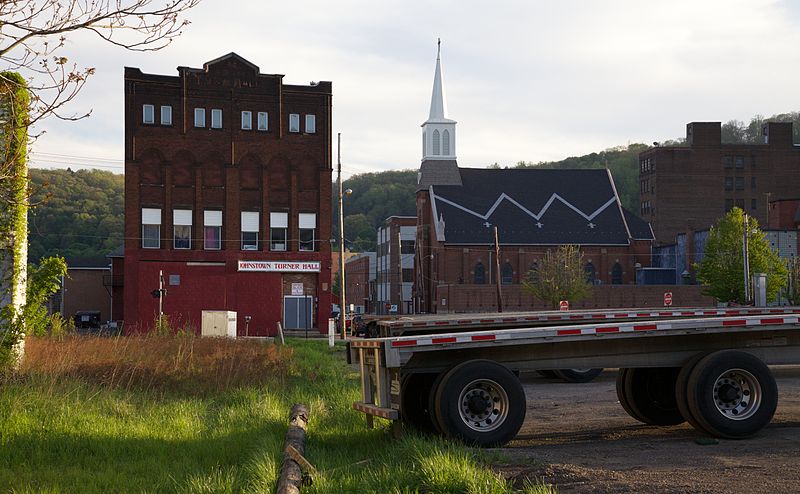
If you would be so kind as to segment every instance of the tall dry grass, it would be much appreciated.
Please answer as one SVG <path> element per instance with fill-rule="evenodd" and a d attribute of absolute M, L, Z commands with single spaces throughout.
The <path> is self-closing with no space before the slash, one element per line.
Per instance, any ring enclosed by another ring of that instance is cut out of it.
<path fill-rule="evenodd" d="M 66 377 L 77 377 L 97 385 L 125 389 L 163 390 L 194 392 L 214 392 L 235 387 L 266 384 L 283 384 L 293 365 L 291 348 L 255 340 L 236 340 L 225 338 L 203 338 L 183 334 L 163 336 L 148 334 L 138 334 L 129 336 L 108 337 L 70 335 L 63 337 L 31 337 L 27 339 L 25 356 L 20 369 L 22 375 L 47 377 L 54 382 Z"/>

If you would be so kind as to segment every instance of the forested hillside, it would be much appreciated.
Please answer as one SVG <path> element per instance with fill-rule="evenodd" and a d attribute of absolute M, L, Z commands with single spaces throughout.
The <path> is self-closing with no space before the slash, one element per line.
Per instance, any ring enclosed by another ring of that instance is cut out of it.
<path fill-rule="evenodd" d="M 32 205 L 29 215 L 29 261 L 36 262 L 42 257 L 58 254 L 69 259 L 84 260 L 102 260 L 110 252 L 122 244 L 124 218 L 123 175 L 100 170 L 53 170 L 31 169 Z"/>

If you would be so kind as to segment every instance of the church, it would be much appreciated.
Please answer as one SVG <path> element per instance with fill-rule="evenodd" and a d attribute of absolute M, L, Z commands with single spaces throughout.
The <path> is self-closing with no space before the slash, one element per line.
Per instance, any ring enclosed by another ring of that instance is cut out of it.
<path fill-rule="evenodd" d="M 623 207 L 610 171 L 606 169 L 493 169 L 460 167 L 457 161 L 456 121 L 448 117 L 442 72 L 441 49 L 437 54 L 429 117 L 422 125 L 422 156 L 416 192 L 417 229 L 415 251 L 415 303 L 417 311 L 424 313 L 496 311 L 496 283 L 499 276 L 506 310 L 527 310 L 540 307 L 522 288 L 522 282 L 547 251 L 565 244 L 578 245 L 582 253 L 587 277 L 594 285 L 622 285 L 634 283 L 636 268 L 650 265 L 653 234 L 650 225 Z M 495 252 L 495 226 L 499 245 L 499 264 Z"/>

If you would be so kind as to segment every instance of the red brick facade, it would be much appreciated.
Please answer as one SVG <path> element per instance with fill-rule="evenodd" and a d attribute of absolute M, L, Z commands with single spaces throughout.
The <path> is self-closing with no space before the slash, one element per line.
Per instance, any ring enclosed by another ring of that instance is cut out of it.
<path fill-rule="evenodd" d="M 674 243 L 677 235 L 689 229 L 702 230 L 711 226 L 732 207 L 739 207 L 758 220 L 761 225 L 766 225 L 768 201 L 797 198 L 800 187 L 800 149 L 792 143 L 792 123 L 772 122 L 765 124 L 763 132 L 765 144 L 721 144 L 721 127 L 719 122 L 694 122 L 687 125 L 687 146 L 654 147 L 640 154 L 640 216 L 651 223 L 658 245 Z"/>
<path fill-rule="evenodd" d="M 283 314 L 284 298 L 293 294 L 292 283 L 302 283 L 303 295 L 314 301 L 312 327 L 326 329 L 330 312 L 331 226 L 331 108 L 332 86 L 330 82 L 301 86 L 282 84 L 283 75 L 261 74 L 257 67 L 233 53 L 208 63 L 201 69 L 179 67 L 177 77 L 145 74 L 135 68 L 125 68 L 125 273 L 124 308 L 126 328 L 151 328 L 159 302 L 149 294 L 158 287 L 158 272 L 163 271 L 165 282 L 164 312 L 177 324 L 189 324 L 199 331 L 201 310 L 229 310 L 238 312 L 238 334 L 245 334 L 245 315 L 252 318 L 247 330 L 250 335 L 274 334 Z M 318 271 L 304 273 L 239 271 L 238 261 L 317 263 Z M 173 215 L 174 210 L 191 210 L 191 239 L 189 248 L 175 249 Z M 160 212 L 158 248 L 143 248 L 142 208 Z M 257 247 L 243 251 L 241 212 L 257 213 Z M 271 212 L 287 217 L 285 250 L 273 250 L 270 244 Z M 316 215 L 312 250 L 300 250 L 301 229 L 299 215 Z M 207 250 L 203 235 L 210 235 L 212 248 L 215 236 L 207 232 L 207 210 L 221 217 L 220 248 Z M 163 107 L 171 108 L 171 120 L 161 121 Z M 246 129 L 244 112 L 250 112 L 250 128 Z M 197 109 L 202 109 L 205 117 L 199 126 Z"/>

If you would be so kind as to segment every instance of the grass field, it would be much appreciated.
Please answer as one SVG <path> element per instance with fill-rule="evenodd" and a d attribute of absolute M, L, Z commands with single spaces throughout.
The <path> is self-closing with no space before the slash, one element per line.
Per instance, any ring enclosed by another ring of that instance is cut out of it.
<path fill-rule="evenodd" d="M 314 493 L 407 492 L 440 493 L 549 493 L 549 488 L 532 482 L 514 487 L 486 466 L 484 452 L 432 437 L 411 434 L 392 440 L 384 428 L 366 429 L 363 416 L 350 408 L 358 396 L 356 377 L 344 362 L 344 347 L 328 348 L 324 340 L 291 340 L 283 347 L 252 341 L 205 339 L 183 336 L 140 336 L 114 338 L 69 337 L 28 339 L 21 375 L 0 385 L 0 492 L 27 493 L 157 492 L 202 493 L 274 492 L 289 409 L 293 403 L 305 403 L 311 408 L 305 455 L 318 471 L 313 484 L 302 491 Z"/>

